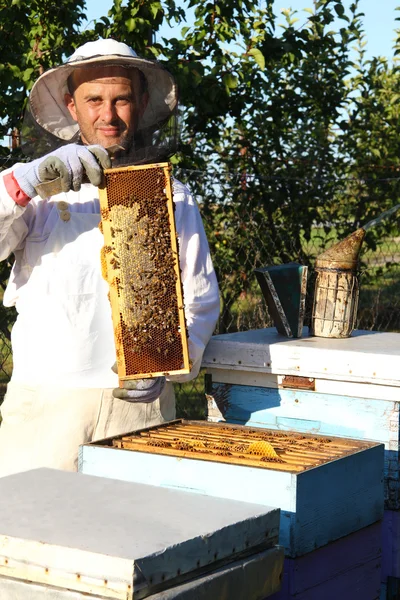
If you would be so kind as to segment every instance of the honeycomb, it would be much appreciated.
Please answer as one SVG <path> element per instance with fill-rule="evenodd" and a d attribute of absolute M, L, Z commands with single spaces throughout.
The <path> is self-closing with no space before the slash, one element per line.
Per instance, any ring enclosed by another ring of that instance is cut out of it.
<path fill-rule="evenodd" d="M 249 454 L 253 454 L 258 456 L 272 458 L 279 458 L 276 452 L 271 444 L 265 441 L 257 441 L 259 442 L 254 442 L 250 444 L 247 451 Z"/>
<path fill-rule="evenodd" d="M 174 205 L 172 199 L 169 164 L 163 164 L 116 168 L 105 170 L 105 185 L 100 191 L 101 227 L 105 242 L 101 252 L 101 262 L 102 274 L 109 285 L 119 377 L 122 380 L 189 372 L 188 345 L 178 253 L 178 245 L 174 219 Z"/>

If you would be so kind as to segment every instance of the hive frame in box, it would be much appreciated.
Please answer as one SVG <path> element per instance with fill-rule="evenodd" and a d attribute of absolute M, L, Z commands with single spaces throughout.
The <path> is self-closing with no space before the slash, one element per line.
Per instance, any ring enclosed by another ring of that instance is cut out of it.
<path fill-rule="evenodd" d="M 174 213 L 169 163 L 158 163 L 149 165 L 131 166 L 108 169 L 104 170 L 105 184 L 100 190 L 100 207 L 105 245 L 102 252 L 103 275 L 110 287 L 110 298 L 118 363 L 118 374 L 120 381 L 166 375 L 190 373 L 190 367 L 187 335 Z M 162 231 L 158 229 L 158 239 L 150 237 L 161 221 L 164 227 Z M 130 221 L 131 231 L 119 226 L 124 219 Z M 135 268 L 137 277 L 128 279 L 129 269 L 133 272 Z M 168 300 L 170 304 L 166 310 L 164 304 Z M 137 251 L 131 253 L 131 245 Z"/>

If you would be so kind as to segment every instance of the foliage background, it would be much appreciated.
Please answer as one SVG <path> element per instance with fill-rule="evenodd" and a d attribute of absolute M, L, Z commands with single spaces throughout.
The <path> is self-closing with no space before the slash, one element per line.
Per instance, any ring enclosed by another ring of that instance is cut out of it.
<path fill-rule="evenodd" d="M 172 0 L 110 1 L 109 13 L 82 31 L 86 7 L 85 0 L 64 0 L 62 4 L 47 0 L 0 0 L 0 137 L 11 140 L 9 146 L 0 147 L 2 166 L 7 167 L 19 158 L 18 138 L 22 117 L 30 87 L 43 70 L 58 64 L 80 44 L 101 37 L 113 37 L 134 47 L 143 56 L 160 60 L 173 72 L 179 84 L 181 111 L 181 147 L 173 160 L 176 175 L 189 184 L 199 201 L 221 289 L 221 317 L 218 327 L 219 333 L 271 324 L 253 275 L 254 267 L 296 260 L 312 266 L 316 255 L 335 240 L 339 240 L 399 201 L 399 109 L 400 87 L 398 55 L 400 47 L 399 30 L 392 57 L 366 60 L 363 15 L 356 0 L 346 10 L 341 0 L 314 0 L 300 25 L 295 12 L 285 10 L 286 26 L 278 30 L 272 0 L 226 0 L 222 2 L 191 0 L 177 4 Z M 364 245 L 359 327 L 400 331 L 399 269 L 400 243 L 398 218 L 394 217 L 368 232 Z M 167 22 L 182 26 L 180 37 L 160 38 L 160 28 Z M 3 339 L 7 340 L 14 313 L 1 309 L 0 320 Z M 0 277 L 3 285 L 7 279 L 10 264 L 2 263 Z M 185 8 L 195 13 L 194 24 L 185 25 Z M 6 357 L 3 369 L 7 376 L 11 359 Z"/>

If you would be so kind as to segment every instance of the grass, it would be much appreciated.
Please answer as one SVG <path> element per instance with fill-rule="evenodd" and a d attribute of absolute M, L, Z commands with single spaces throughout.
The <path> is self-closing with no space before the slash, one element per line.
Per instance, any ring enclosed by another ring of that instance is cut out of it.
<path fill-rule="evenodd" d="M 205 371 L 203 369 L 194 380 L 180 384 L 175 384 L 176 406 L 176 412 L 177 418 L 200 420 L 204 420 L 207 415 L 207 403 L 205 395 L 204 380 Z"/>

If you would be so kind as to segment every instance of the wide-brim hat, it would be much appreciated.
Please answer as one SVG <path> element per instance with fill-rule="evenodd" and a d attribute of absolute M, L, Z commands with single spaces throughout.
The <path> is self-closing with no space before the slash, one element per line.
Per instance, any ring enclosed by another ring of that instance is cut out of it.
<path fill-rule="evenodd" d="M 67 80 L 74 69 L 115 65 L 126 67 L 135 67 L 143 73 L 146 79 L 149 99 L 146 109 L 138 124 L 138 131 L 156 127 L 170 117 L 177 106 L 178 98 L 177 86 L 173 77 L 160 63 L 139 57 L 134 50 L 125 44 L 112 39 L 102 39 L 93 42 L 89 42 L 78 48 L 64 64 L 43 73 L 37 80 L 32 88 L 29 100 L 31 116 L 42 127 L 51 134 L 66 142 L 75 137 L 79 130 L 78 124 L 71 116 L 65 104 L 65 95 L 68 91 Z"/>

